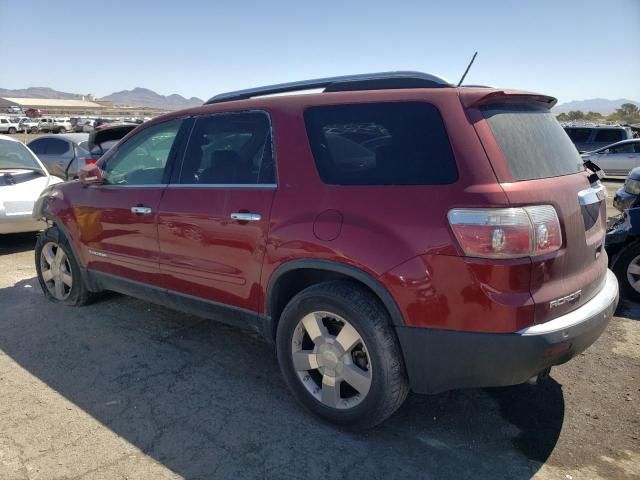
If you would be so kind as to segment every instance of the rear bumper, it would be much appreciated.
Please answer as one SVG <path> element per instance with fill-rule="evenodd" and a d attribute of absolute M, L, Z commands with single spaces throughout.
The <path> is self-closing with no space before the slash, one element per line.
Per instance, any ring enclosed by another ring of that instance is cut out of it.
<path fill-rule="evenodd" d="M 608 269 L 605 282 L 596 296 L 579 308 L 567 314 L 542 324 L 537 324 L 514 333 L 481 333 L 405 327 L 397 327 L 397 333 L 402 349 L 411 386 L 414 391 L 420 393 L 436 393 L 453 389 L 513 385 L 522 383 L 549 367 L 564 363 L 593 344 L 603 331 L 613 315 L 619 299 L 617 278 Z"/>

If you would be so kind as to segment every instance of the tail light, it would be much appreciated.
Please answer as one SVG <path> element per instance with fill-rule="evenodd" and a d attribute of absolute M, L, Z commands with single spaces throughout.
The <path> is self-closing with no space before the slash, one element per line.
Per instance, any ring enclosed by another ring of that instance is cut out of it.
<path fill-rule="evenodd" d="M 531 256 L 552 252 L 562 248 L 562 234 L 557 214 L 553 206 L 547 205 L 517 208 L 496 208 L 454 209 L 448 212 L 449 222 L 456 237 L 466 256 L 485 258 L 515 258 Z"/>
<path fill-rule="evenodd" d="M 87 158 L 86 157 L 85 162 L 86 165 L 93 164 L 97 163 L 97 159 L 93 158 Z"/>

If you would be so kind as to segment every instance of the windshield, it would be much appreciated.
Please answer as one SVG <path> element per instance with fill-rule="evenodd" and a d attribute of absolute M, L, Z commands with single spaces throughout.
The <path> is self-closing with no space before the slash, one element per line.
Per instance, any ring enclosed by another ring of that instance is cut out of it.
<path fill-rule="evenodd" d="M 510 169 L 514 180 L 518 181 L 562 176 L 584 171 L 584 164 L 576 148 L 555 117 L 547 108 L 529 104 L 494 104 L 481 107 L 483 113 Z"/>
<path fill-rule="evenodd" d="M 12 170 L 21 169 L 36 170 L 41 171 L 42 169 L 30 152 L 22 143 L 15 141 L 8 141 L 0 141 L 0 170 Z"/>

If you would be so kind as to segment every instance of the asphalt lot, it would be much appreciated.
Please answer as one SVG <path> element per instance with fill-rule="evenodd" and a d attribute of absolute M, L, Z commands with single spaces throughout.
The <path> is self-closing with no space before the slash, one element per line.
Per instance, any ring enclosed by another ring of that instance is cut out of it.
<path fill-rule="evenodd" d="M 543 385 L 450 392 L 434 396 L 410 396 L 403 408 L 382 426 L 366 432 L 343 432 L 308 415 L 294 402 L 281 379 L 272 347 L 245 332 L 114 294 L 84 308 L 68 308 L 47 302 L 38 287 L 33 262 L 34 234 L 0 237 L 0 479 L 109 479 L 352 478 L 356 479 L 421 478 L 539 478 L 543 479 L 640 478 L 640 307 L 624 301 L 612 323 L 595 345 L 569 363 L 553 369 L 550 380 Z"/>

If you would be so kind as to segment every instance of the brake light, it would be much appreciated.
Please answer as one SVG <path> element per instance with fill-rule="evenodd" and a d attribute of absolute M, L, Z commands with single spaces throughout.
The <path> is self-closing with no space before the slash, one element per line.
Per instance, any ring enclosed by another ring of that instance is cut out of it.
<path fill-rule="evenodd" d="M 558 216 L 553 206 L 547 205 L 516 208 L 496 208 L 454 209 L 448 212 L 448 220 L 459 243 L 466 256 L 485 258 L 515 258 L 538 255 L 555 251 L 560 249 L 562 245 L 562 235 Z"/>
<path fill-rule="evenodd" d="M 93 164 L 97 163 L 97 159 L 91 158 L 86 158 L 85 160 L 85 164 L 90 165 L 88 164 Z"/>

